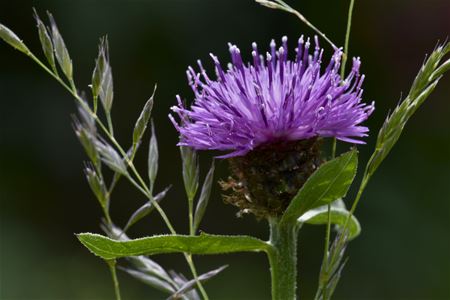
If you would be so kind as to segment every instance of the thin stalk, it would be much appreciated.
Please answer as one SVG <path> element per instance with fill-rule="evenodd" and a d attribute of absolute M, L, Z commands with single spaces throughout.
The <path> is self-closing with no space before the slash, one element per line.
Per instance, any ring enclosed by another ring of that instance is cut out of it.
<path fill-rule="evenodd" d="M 280 224 L 278 219 L 269 219 L 270 231 L 270 244 L 274 247 L 275 251 L 268 253 L 271 270 L 272 292 L 272 300 L 296 300 L 297 278 L 297 237 L 299 227 L 295 224 Z"/>
<path fill-rule="evenodd" d="M 308 20 L 298 11 L 293 8 L 283 1 L 279 0 L 274 0 L 278 3 L 272 2 L 270 1 L 271 6 L 267 7 L 275 8 L 288 12 L 292 14 L 293 14 L 314 31 L 327 42 L 331 45 L 333 49 L 337 49 L 337 46 L 322 32 Z M 259 2 L 264 5 L 261 0 L 261 2 L 257 0 L 255 1 Z"/>
<path fill-rule="evenodd" d="M 325 237 L 324 252 L 322 264 L 326 264 L 328 262 L 329 256 L 329 247 L 331 235 L 331 205 L 329 202 L 327 205 L 327 223 Z M 331 155 L 332 159 L 335 158 L 336 154 L 336 150 L 337 140 L 336 138 L 333 138 L 332 147 L 332 151 Z M 326 299 L 326 292 L 325 290 L 324 299 Z M 320 285 L 318 291 L 322 289 L 321 288 Z"/>
<path fill-rule="evenodd" d="M 332 142 L 331 157 L 331 158 L 335 158 L 337 147 L 337 139 L 335 138 L 333 138 Z"/>
<path fill-rule="evenodd" d="M 121 177 L 121 174 L 119 173 L 115 173 L 113 177 L 112 181 L 108 189 L 107 196 L 109 197 L 112 193 L 115 187 L 119 181 Z"/>
<path fill-rule="evenodd" d="M 113 280 L 115 293 L 116 300 L 121 300 L 121 296 L 120 291 L 119 282 L 117 278 L 116 265 L 116 260 L 108 260 L 106 261 L 109 267 L 111 275 Z"/>
<path fill-rule="evenodd" d="M 349 220 L 352 216 L 354 213 L 362 195 L 362 194 L 370 179 L 370 175 L 367 172 L 367 168 L 364 173 L 363 178 L 360 185 L 357 195 L 354 201 L 350 210 L 350 213 L 346 220 L 345 226 L 344 229 L 346 227 Z"/>
<path fill-rule="evenodd" d="M 127 176 L 131 183 L 148 197 L 162 218 L 172 235 L 177 233 L 175 230 L 164 211 L 151 195 L 150 191 L 145 182 L 140 175 L 126 153 L 108 129 L 82 98 L 77 93 L 76 89 L 73 89 L 62 80 L 59 76 L 54 73 L 32 53 L 28 52 L 26 54 L 57 81 L 74 97 L 81 106 L 95 121 L 120 153 L 134 174 L 138 181 L 137 183 L 131 176 Z M 197 273 L 192 258 L 190 260 L 185 253 L 184 255 L 194 277 L 196 278 L 198 287 L 202 293 L 203 297 L 207 300 L 209 299 L 200 281 L 198 281 Z M 117 300 L 120 300 L 120 294 L 115 267 L 113 271 L 110 265 L 111 272 L 116 290 L 116 296 Z M 109 126 L 112 130 L 112 122 L 109 122 Z M 107 219 L 111 220 L 111 219 L 105 216 Z"/>
<path fill-rule="evenodd" d="M 148 196 L 150 192 L 141 176 L 137 171 L 132 161 L 128 157 L 126 153 L 105 125 L 99 120 L 97 115 L 93 113 L 91 109 L 81 98 L 76 91 L 71 89 L 60 77 L 55 74 L 36 57 L 31 53 L 28 55 L 40 66 L 48 73 L 53 77 L 67 90 L 71 93 L 71 94 L 89 115 L 94 118 L 96 122 L 113 144 L 118 150 L 138 180 L 141 186 L 133 180 L 130 182 L 134 185 L 142 192 Z M 161 215 L 172 234 L 177 234 L 173 228 L 165 213 L 156 201 L 153 201 L 152 203 Z M 127 179 L 132 179 L 130 175 Z"/>
<path fill-rule="evenodd" d="M 341 70 L 341 78 L 344 78 L 345 72 L 346 63 L 348 58 L 349 50 L 349 44 L 351 28 L 352 20 L 354 5 L 355 0 L 350 0 L 349 8 L 348 13 L 347 24 L 345 40 L 344 47 L 344 54 L 342 59 Z"/>
<path fill-rule="evenodd" d="M 346 32 L 345 38 L 344 49 L 344 54 L 342 59 L 341 70 L 341 78 L 344 78 L 347 59 L 349 55 L 349 43 L 351 31 L 352 18 L 353 14 L 355 0 L 350 0 L 348 12 Z M 353 213 L 356 208 L 357 203 L 358 203 L 366 184 L 367 184 L 366 179 L 367 171 L 364 172 L 363 182 L 360 187 L 357 197 L 352 206 L 352 208 L 343 228 L 345 230 L 350 219 Z M 334 142 L 333 149 L 333 153 L 335 153 L 336 147 Z M 336 142 L 336 139 L 333 141 Z"/>
<path fill-rule="evenodd" d="M 189 231 L 191 236 L 193 236 L 195 235 L 193 219 L 193 200 L 195 199 L 188 199 L 188 205 L 189 223 Z"/>
<path fill-rule="evenodd" d="M 114 135 L 113 126 L 112 121 L 111 114 L 109 111 L 107 114 L 106 112 L 106 117 L 109 131 L 112 136 Z"/>
<path fill-rule="evenodd" d="M 191 262 L 189 265 L 194 278 L 202 296 L 205 300 L 209 300 L 209 298 L 205 289 L 202 284 L 198 279 L 198 274 L 195 267 L 191 254 L 186 254 L 185 252 L 186 261 Z M 193 198 L 188 196 L 189 197 L 188 201 L 189 219 L 189 233 L 191 236 L 195 236 L 194 224 L 193 217 L 193 206 L 194 200 Z"/>
<path fill-rule="evenodd" d="M 189 254 L 184 253 L 184 255 L 186 259 L 188 262 L 192 275 L 193 275 L 197 285 L 204 300 L 209 300 L 207 293 L 202 284 L 198 278 L 198 274 L 193 261 L 192 256 L 193 255 Z"/>
<path fill-rule="evenodd" d="M 344 51 L 342 59 L 341 70 L 341 78 L 344 78 L 345 74 L 346 64 L 349 54 L 349 44 L 351 29 L 352 20 L 354 5 L 355 0 L 350 0 L 347 22 L 346 32 L 344 46 Z M 331 204 L 327 204 L 327 224 L 325 238 L 324 253 L 323 260 L 322 264 L 327 264 L 329 259 L 329 247 L 331 235 Z M 349 216 L 346 220 L 343 230 L 346 230 L 349 221 L 358 203 L 366 184 L 366 172 L 364 175 L 363 182 L 360 187 L 358 194 L 351 208 Z M 324 280 L 320 280 L 319 281 L 319 287 L 315 299 L 317 299 L 320 295 L 321 291 L 323 291 L 323 299 L 328 299 L 328 289 L 321 286 L 323 281 L 327 284 L 328 278 Z M 334 137 L 332 144 L 332 158 L 335 158 L 336 154 L 337 141 Z M 342 237 L 346 235 L 341 235 Z"/>
<path fill-rule="evenodd" d="M 109 213 L 108 208 L 109 207 L 105 207 L 103 210 L 106 221 L 108 225 L 108 227 L 112 227 L 112 220 Z"/>
<path fill-rule="evenodd" d="M 98 104 L 98 96 L 94 96 L 93 99 L 93 113 L 96 114 L 97 114 Z"/>
<path fill-rule="evenodd" d="M 70 86 L 73 91 L 76 91 L 77 90 L 76 87 L 75 83 L 73 79 L 73 78 L 69 80 Z"/>

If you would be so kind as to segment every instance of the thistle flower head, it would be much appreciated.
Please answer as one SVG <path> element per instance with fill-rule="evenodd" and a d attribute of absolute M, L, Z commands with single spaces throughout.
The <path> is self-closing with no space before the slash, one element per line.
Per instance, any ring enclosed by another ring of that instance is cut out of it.
<path fill-rule="evenodd" d="M 375 109 L 373 104 L 368 105 L 361 102 L 364 75 L 359 74 L 360 58 L 354 58 L 351 73 L 344 79 L 339 76 L 339 68 L 343 53 L 340 49 L 336 49 L 326 68 L 322 68 L 323 49 L 319 48 L 317 36 L 315 40 L 315 48 L 311 51 L 311 44 L 309 39 L 300 38 L 296 50 L 296 58 L 292 60 L 288 58 L 287 37 L 282 37 L 282 46 L 277 49 L 275 41 L 270 42 L 270 50 L 264 56 L 259 53 L 256 43 L 253 43 L 252 63 L 244 64 L 239 49 L 235 45 L 229 44 L 232 62 L 227 71 L 223 69 L 217 57 L 211 54 L 217 74 L 217 79 L 210 79 L 199 60 L 199 74 L 190 66 L 187 72 L 189 83 L 195 94 L 195 99 L 189 110 L 177 95 L 178 105 L 171 108 L 182 120 L 178 124 L 171 115 L 170 117 L 181 137 L 179 144 L 201 150 L 215 150 L 232 151 L 222 157 L 241 156 L 262 145 L 310 139 L 316 137 L 334 137 L 340 140 L 352 143 L 363 143 L 361 138 L 367 135 L 368 128 L 361 125 Z"/>

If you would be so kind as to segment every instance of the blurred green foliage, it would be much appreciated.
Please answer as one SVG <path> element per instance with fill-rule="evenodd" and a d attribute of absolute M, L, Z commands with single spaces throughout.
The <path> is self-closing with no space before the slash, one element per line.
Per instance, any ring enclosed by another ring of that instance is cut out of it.
<path fill-rule="evenodd" d="M 98 38 L 107 33 L 109 37 L 115 89 L 115 103 L 112 111 L 118 136 L 123 142 L 131 141 L 133 126 L 142 106 L 152 93 L 154 84 L 158 83 L 153 113 L 160 150 L 159 177 L 154 188 L 159 190 L 170 184 L 175 185 L 162 203 L 181 234 L 188 231 L 187 212 L 176 133 L 167 118 L 169 107 L 175 103 L 175 93 L 193 99 L 185 78 L 185 68 L 200 58 L 211 71 L 208 53 L 213 52 L 225 63 L 228 59 L 226 42 L 235 42 L 249 59 L 252 41 L 256 41 L 261 47 L 268 44 L 270 39 L 288 35 L 292 44 L 301 33 L 312 35 L 311 31 L 287 14 L 263 8 L 249 0 L 77 0 L 19 0 L 0 2 L 0 22 L 10 27 L 38 54 L 40 47 L 32 12 L 33 5 L 42 15 L 45 10 L 52 11 L 74 61 L 74 75 L 79 87 L 87 91 L 96 55 Z M 90 231 L 99 232 L 101 210 L 86 184 L 82 170 L 83 152 L 72 130 L 70 116 L 75 110 L 71 97 L 27 58 L 1 43 L 0 53 L 0 299 L 112 299 L 113 291 L 106 265 L 79 245 L 73 233 Z M 450 77 L 443 79 L 430 99 L 408 125 L 399 143 L 370 183 L 356 213 L 362 224 L 362 234 L 350 244 L 348 252 L 350 258 L 334 299 L 378 299 L 441 300 L 450 298 L 450 234 L 450 122 Z M 365 100 L 376 101 L 377 109 L 368 123 L 372 130 L 367 146 L 360 147 L 362 160 L 367 157 L 374 144 L 374 138 L 388 111 L 396 106 L 402 91 L 407 91 L 426 53 L 430 53 L 438 40 L 447 38 L 450 31 L 450 3 L 446 0 L 400 0 L 387 3 L 380 1 L 361 1 L 356 3 L 350 49 L 351 55 L 362 56 L 362 70 L 366 75 Z M 248 253 L 197 258 L 201 272 L 226 263 L 231 266 L 206 286 L 212 299 L 270 299 L 270 278 L 265 255 Z M 250 217 L 236 218 L 234 208 L 221 202 L 219 187 L 215 185 L 210 203 L 200 229 L 210 233 L 256 234 L 260 238 L 268 238 L 267 225 Z M 343 44 L 348 1 L 288 1 L 339 45 Z M 324 228 L 306 225 L 300 234 L 299 287 L 304 299 L 311 298 L 315 290 L 322 252 Z M 112 200 L 112 216 L 123 227 L 131 213 L 144 203 L 144 199 L 123 181 Z M 164 296 L 120 272 L 124 299 L 158 299 Z M 135 237 L 166 231 L 158 215 L 153 214 L 131 228 L 130 235 Z M 190 274 L 181 255 L 162 255 L 155 257 L 162 265 Z M 206 174 L 211 153 L 200 156 L 202 179 Z M 216 178 L 226 178 L 227 164 L 218 160 Z M 136 164 L 145 170 L 146 150 L 142 150 Z M 346 151 L 349 146 L 341 144 L 337 150 Z"/>

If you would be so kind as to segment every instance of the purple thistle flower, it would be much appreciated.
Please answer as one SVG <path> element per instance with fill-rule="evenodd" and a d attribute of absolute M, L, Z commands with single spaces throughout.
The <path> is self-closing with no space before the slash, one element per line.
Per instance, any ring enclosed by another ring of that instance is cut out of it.
<path fill-rule="evenodd" d="M 287 36 L 282 38 L 282 46 L 277 50 L 274 40 L 270 43 L 270 51 L 264 56 L 259 54 L 256 43 L 253 43 L 253 64 L 245 65 L 241 57 L 240 51 L 235 45 L 229 44 L 232 62 L 227 71 L 223 70 L 217 57 L 211 54 L 216 69 L 217 79 L 211 80 L 199 60 L 200 73 L 196 73 L 192 67 L 188 68 L 187 74 L 189 83 L 195 94 L 195 99 L 190 109 L 186 108 L 178 95 L 178 105 L 171 108 L 179 115 L 181 122 L 177 124 L 172 115 L 168 115 L 181 136 L 179 145 L 188 146 L 200 150 L 231 150 L 232 152 L 221 157 L 241 156 L 261 145 L 290 141 L 304 140 L 316 137 L 334 137 L 342 141 L 359 144 L 364 143 L 360 138 L 367 136 L 368 128 L 360 125 L 374 111 L 374 104 L 367 105 L 361 102 L 364 75 L 359 74 L 360 58 L 354 58 L 351 72 L 343 82 L 339 74 L 339 70 L 342 54 L 341 49 L 336 49 L 326 69 L 321 70 L 323 52 L 316 36 L 314 53 L 310 54 L 310 42 L 309 38 L 304 42 L 303 36 L 299 39 L 296 60 L 288 60 Z"/>

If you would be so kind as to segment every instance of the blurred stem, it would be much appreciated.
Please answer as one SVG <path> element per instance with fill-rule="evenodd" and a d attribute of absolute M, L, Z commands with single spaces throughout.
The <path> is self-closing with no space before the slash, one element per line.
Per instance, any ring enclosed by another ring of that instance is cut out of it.
<path fill-rule="evenodd" d="M 342 59 L 341 70 L 341 78 L 344 78 L 345 72 L 346 63 L 348 58 L 349 52 L 349 44 L 351 28 L 353 12 L 354 4 L 355 0 L 350 0 L 349 8 L 348 12 L 347 25 L 345 40 L 344 47 L 344 54 Z"/>
<path fill-rule="evenodd" d="M 299 227 L 295 224 L 288 223 L 286 224 L 280 224 L 278 219 L 274 218 L 269 219 L 270 231 L 270 243 L 275 249 L 275 251 L 268 253 L 271 270 L 272 292 L 272 300 L 296 300 L 297 276 L 297 237 Z"/>
<path fill-rule="evenodd" d="M 71 87 L 64 82 L 58 75 L 53 72 L 32 53 L 28 51 L 26 54 L 57 81 L 74 97 L 79 104 L 95 121 L 109 139 L 119 152 L 135 176 L 138 181 L 137 183 L 131 176 L 127 176 L 127 177 L 133 185 L 146 195 L 163 219 L 171 234 L 176 234 L 175 230 L 161 206 L 154 200 L 147 185 L 136 169 L 133 162 L 130 159 L 127 154 L 117 141 L 110 130 L 112 130 L 112 122 L 108 121 L 109 130 L 98 117 L 96 113 L 90 107 L 79 95 L 76 91 L 74 83 Z M 193 275 L 197 281 L 197 284 L 204 298 L 207 300 L 209 299 L 200 281 L 197 280 L 197 273 L 192 258 L 189 258 L 187 254 L 184 255 Z M 116 274 L 115 261 L 112 268 L 110 263 L 108 261 L 113 278 L 116 291 L 116 300 L 121 300 L 120 295 L 119 286 Z M 105 217 L 110 220 L 109 213 Z"/>
<path fill-rule="evenodd" d="M 194 199 L 188 196 L 188 207 L 189 213 L 188 211 L 189 217 L 189 232 L 191 236 L 193 236 L 195 235 L 193 219 L 193 205 Z"/>
<path fill-rule="evenodd" d="M 120 291 L 119 282 L 117 278 L 116 267 L 116 260 L 108 260 L 106 261 L 109 267 L 113 281 L 114 285 L 115 294 L 116 300 L 121 300 L 121 296 Z"/>
<path fill-rule="evenodd" d="M 334 159 L 336 155 L 337 143 L 337 139 L 335 138 L 333 138 L 332 143 L 331 158 Z"/>

